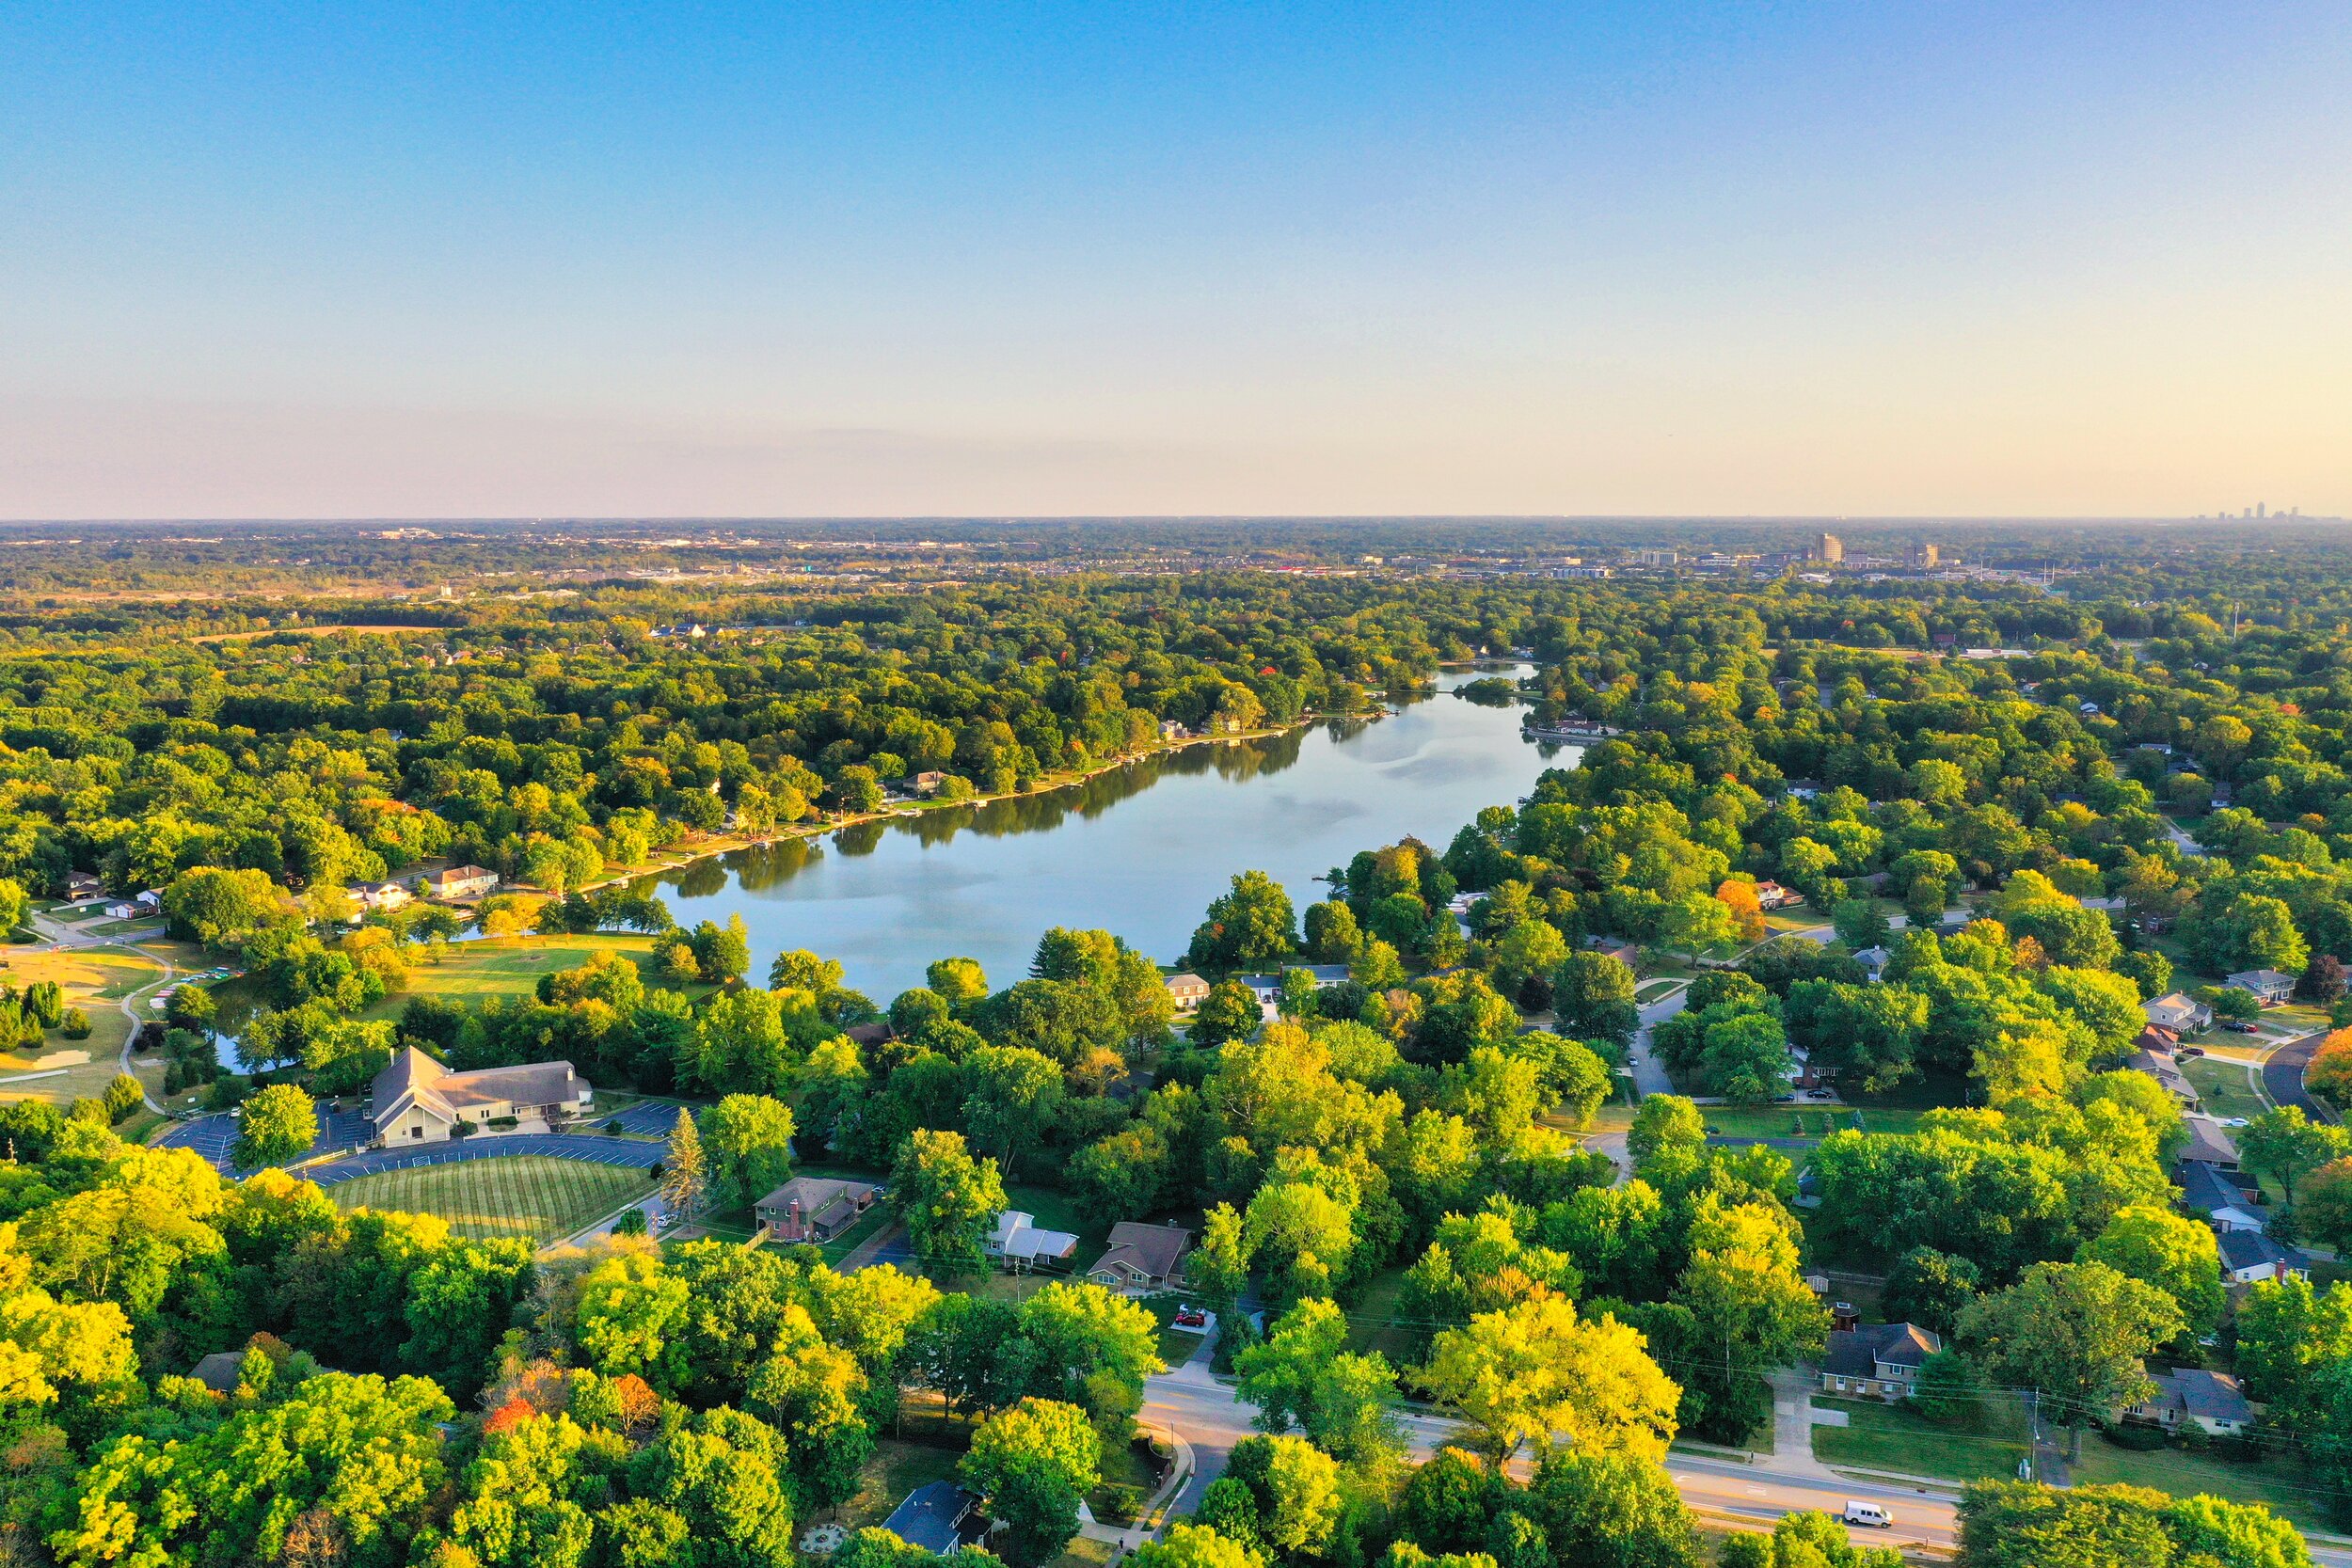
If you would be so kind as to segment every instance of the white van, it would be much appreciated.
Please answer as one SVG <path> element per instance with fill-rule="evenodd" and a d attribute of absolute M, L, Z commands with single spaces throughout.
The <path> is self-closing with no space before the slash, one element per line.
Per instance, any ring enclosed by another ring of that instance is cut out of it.
<path fill-rule="evenodd" d="M 1843 1521 L 1851 1526 L 1863 1526 L 1892 1528 L 1894 1523 L 1891 1514 L 1883 1506 L 1868 1501 L 1848 1500 L 1844 1506 Z"/>

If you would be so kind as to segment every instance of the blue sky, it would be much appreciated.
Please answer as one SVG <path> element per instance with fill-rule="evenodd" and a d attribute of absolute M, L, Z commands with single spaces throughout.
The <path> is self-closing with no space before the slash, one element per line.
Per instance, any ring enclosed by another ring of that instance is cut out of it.
<path fill-rule="evenodd" d="M 2251 503 L 2352 514 L 2352 12 L 2340 6 L 991 7 L 113 7 L 0 9 L 0 514 L 22 516 L 1518 512 L 2180 515 Z"/>

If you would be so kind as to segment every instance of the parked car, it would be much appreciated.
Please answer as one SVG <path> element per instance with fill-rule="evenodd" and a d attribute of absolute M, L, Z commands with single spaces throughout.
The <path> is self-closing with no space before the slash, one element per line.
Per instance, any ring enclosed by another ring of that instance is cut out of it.
<path fill-rule="evenodd" d="M 2207 1053 L 2202 1046 L 2184 1045 L 2178 1049 L 2176 1054 L 2180 1057 L 2185 1058 L 2192 1057 L 2201 1057 Z"/>
<path fill-rule="evenodd" d="M 2252 1022 L 2237 1021 L 2223 1021 L 2221 1027 L 2232 1032 L 2246 1035 L 2252 1035 L 2260 1033 L 2258 1026 Z"/>

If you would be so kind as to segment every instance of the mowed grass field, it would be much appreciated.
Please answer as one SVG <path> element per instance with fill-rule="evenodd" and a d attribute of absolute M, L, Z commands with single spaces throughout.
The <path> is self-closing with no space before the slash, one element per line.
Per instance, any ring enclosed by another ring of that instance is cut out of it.
<path fill-rule="evenodd" d="M 363 1177 L 326 1189 L 343 1210 L 362 1208 L 433 1214 L 446 1221 L 457 1234 L 475 1239 L 520 1238 L 540 1244 L 558 1240 L 653 1190 L 655 1183 L 644 1172 L 628 1167 L 538 1156 L 511 1156 L 407 1168 Z"/>
<path fill-rule="evenodd" d="M 133 953 L 88 950 L 59 952 L 27 946 L 0 948 L 0 978 L 20 989 L 44 981 L 56 981 L 64 991 L 67 1006 L 82 1007 L 92 1023 L 92 1034 L 78 1042 L 51 1030 L 40 1052 L 17 1053 L 0 1053 L 0 1078 L 62 1068 L 67 1075 L 0 1086 L 0 1100 L 42 1099 L 61 1103 L 100 1095 L 119 1069 L 120 1052 L 129 1025 L 119 1006 L 122 998 L 163 978 L 160 966 Z M 151 1092 L 160 1092 L 162 1064 L 135 1058 L 135 1069 Z"/>
<path fill-rule="evenodd" d="M 649 988 L 661 985 L 652 957 L 653 938 L 634 933 L 604 933 L 585 936 L 516 936 L 452 943 L 438 962 L 419 956 L 411 964 L 406 987 L 385 997 L 363 1016 L 373 1019 L 395 1018 L 412 996 L 473 1001 L 494 995 L 532 994 L 541 976 L 581 966 L 599 951 L 617 951 L 634 959 Z M 710 989 L 694 986 L 689 992 Z"/>

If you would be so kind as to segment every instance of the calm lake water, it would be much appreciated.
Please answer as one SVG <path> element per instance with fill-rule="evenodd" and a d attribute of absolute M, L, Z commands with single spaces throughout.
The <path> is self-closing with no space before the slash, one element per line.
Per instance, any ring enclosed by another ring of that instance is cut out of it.
<path fill-rule="evenodd" d="M 844 963 L 848 983 L 882 1002 L 923 980 L 926 964 L 946 955 L 976 958 L 998 988 L 1025 976 L 1038 938 L 1051 926 L 1109 929 L 1157 960 L 1178 959 L 1210 903 L 1241 869 L 1263 869 L 1286 885 L 1300 911 L 1323 895 L 1314 879 L 1358 853 L 1414 834 L 1440 849 L 1483 807 L 1517 802 L 1547 766 L 1574 766 L 1581 748 L 1531 744 L 1521 736 L 1519 707 L 1489 708 L 1447 694 L 1475 673 L 1447 671 L 1438 677 L 1439 695 L 1407 705 L 1396 716 L 1368 722 L 1335 721 L 1266 739 L 1194 746 L 1147 758 L 1050 793 L 877 822 L 707 859 L 640 883 L 661 894 L 682 926 L 740 913 L 750 930 L 755 983 L 776 952 L 803 947 Z"/>

